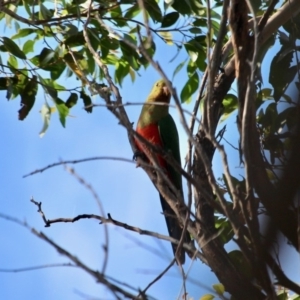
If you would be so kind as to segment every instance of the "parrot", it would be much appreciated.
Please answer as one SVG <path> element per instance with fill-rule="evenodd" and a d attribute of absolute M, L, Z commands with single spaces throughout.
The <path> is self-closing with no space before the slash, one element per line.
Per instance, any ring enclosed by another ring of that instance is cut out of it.
<path fill-rule="evenodd" d="M 152 105 L 150 104 L 158 102 L 170 104 L 171 94 L 164 80 L 158 80 L 154 85 L 143 107 L 139 117 L 136 129 L 137 133 L 154 146 L 159 147 L 166 153 L 170 153 L 180 166 L 181 164 L 178 132 L 174 121 L 172 117 L 169 113 L 169 105 Z M 164 159 L 162 155 L 153 153 L 154 151 L 145 145 L 142 141 L 135 138 L 135 141 L 137 152 L 145 158 L 147 162 L 151 162 L 150 156 L 155 155 L 158 166 L 164 171 L 170 181 L 181 194 L 183 199 L 182 181 L 181 174 L 177 171 Z M 176 240 L 180 240 L 182 233 L 182 228 L 176 215 L 163 196 L 159 193 L 163 213 L 165 217 L 169 235 Z M 185 260 L 185 252 L 182 248 L 176 257 L 177 263 L 184 264 Z M 184 238 L 184 243 L 190 243 L 191 239 L 190 234 L 186 231 Z M 172 244 L 172 248 L 175 256 L 177 248 L 177 244 Z"/>

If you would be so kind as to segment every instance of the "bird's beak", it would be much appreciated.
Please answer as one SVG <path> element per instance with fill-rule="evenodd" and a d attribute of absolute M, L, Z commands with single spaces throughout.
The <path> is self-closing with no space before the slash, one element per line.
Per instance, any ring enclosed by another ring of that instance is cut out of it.
<path fill-rule="evenodd" d="M 167 86 L 163 86 L 163 93 L 167 96 L 171 95 L 170 94 L 170 92 Z"/>

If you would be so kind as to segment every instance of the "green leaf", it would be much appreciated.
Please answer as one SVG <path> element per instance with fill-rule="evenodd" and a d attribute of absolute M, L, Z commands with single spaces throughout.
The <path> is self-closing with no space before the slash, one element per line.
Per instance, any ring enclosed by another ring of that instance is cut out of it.
<path fill-rule="evenodd" d="M 289 300 L 289 296 L 287 291 L 283 290 L 281 291 L 279 291 L 277 295 L 277 300 Z"/>
<path fill-rule="evenodd" d="M 32 108 L 34 104 L 36 97 L 38 87 L 36 79 L 37 79 L 36 76 L 33 76 L 32 79 L 29 79 L 23 91 L 20 92 L 21 100 L 21 109 L 18 111 L 19 115 L 19 120 L 24 120 Z"/>
<path fill-rule="evenodd" d="M 138 57 L 138 55 L 134 49 L 126 43 L 122 41 L 120 41 L 120 47 L 122 52 L 124 56 L 128 57 L 133 55 L 137 57 Z"/>
<path fill-rule="evenodd" d="M 273 99 L 272 94 L 272 92 L 273 90 L 269 88 L 266 88 L 261 90 L 262 93 L 262 97 L 263 101 L 264 101 L 268 100 Z"/>
<path fill-rule="evenodd" d="M 269 81 L 273 87 L 274 91 L 274 99 L 277 103 L 285 92 L 287 88 L 294 78 L 296 74 L 297 70 L 297 65 L 291 66 L 291 64 L 293 61 L 293 52 L 286 51 L 291 46 L 287 45 L 287 46 L 283 45 L 279 52 L 275 56 L 272 61 L 270 70 Z"/>
<path fill-rule="evenodd" d="M 31 1 L 23 0 L 22 0 L 22 4 L 23 4 L 26 11 L 30 18 L 31 16 L 32 18 L 32 10 L 30 5 L 34 3 L 29 4 L 31 3 L 28 3 Z"/>
<path fill-rule="evenodd" d="M 191 14 L 192 10 L 191 5 L 189 0 L 174 0 L 172 4 L 172 7 L 181 14 L 186 15 L 187 15 Z"/>
<path fill-rule="evenodd" d="M 191 77 L 197 69 L 197 65 L 190 59 L 187 65 L 187 71 L 188 77 Z"/>
<path fill-rule="evenodd" d="M 194 25 L 192 26 L 198 27 L 202 27 L 207 28 L 207 20 L 203 18 L 197 18 L 192 24 Z"/>
<path fill-rule="evenodd" d="M 123 4 L 132 4 L 136 2 L 135 0 L 121 0 L 120 2 Z M 101 1 L 103 0 L 99 0 Z"/>
<path fill-rule="evenodd" d="M 14 73 L 15 73 L 15 69 L 19 68 L 18 67 L 18 62 L 15 56 L 11 55 L 9 55 L 8 64 L 10 66 L 13 68 L 12 71 Z"/>
<path fill-rule="evenodd" d="M 232 240 L 234 233 L 230 222 L 224 218 L 217 218 L 215 221 L 215 225 L 219 232 L 219 237 L 221 241 L 223 244 L 224 245 Z"/>
<path fill-rule="evenodd" d="M 83 100 L 85 108 L 84 109 L 89 113 L 91 113 L 93 109 L 92 104 L 92 102 L 90 96 L 89 96 L 82 90 L 80 93 L 80 98 Z"/>
<path fill-rule="evenodd" d="M 88 28 L 87 32 L 88 34 L 89 39 L 92 47 L 95 51 L 98 51 L 98 48 L 101 42 L 101 39 L 99 38 L 99 34 L 97 30 L 94 29 L 96 28 Z"/>
<path fill-rule="evenodd" d="M 138 15 L 141 11 L 139 6 L 140 5 L 136 4 L 134 5 L 128 9 L 124 16 L 124 18 L 132 19 Z"/>
<path fill-rule="evenodd" d="M 154 57 L 153 56 L 155 53 L 156 49 L 156 45 L 152 40 L 152 43 L 148 49 L 146 49 L 146 51 L 150 57 Z M 146 57 L 142 54 L 138 59 L 139 63 L 145 67 L 143 68 L 147 68 L 149 66 L 149 62 Z"/>
<path fill-rule="evenodd" d="M 7 80 L 9 80 L 5 77 L 0 77 L 0 90 L 6 90 L 7 88 Z"/>
<path fill-rule="evenodd" d="M 172 80 L 173 81 L 175 77 L 181 69 L 182 69 L 186 62 L 186 60 L 182 62 L 175 68 L 175 69 L 173 73 Z"/>
<path fill-rule="evenodd" d="M 207 66 L 206 61 L 206 53 L 200 49 L 199 48 L 198 55 L 196 62 L 196 65 L 200 71 L 204 72 Z"/>
<path fill-rule="evenodd" d="M 145 9 L 149 14 L 152 19 L 155 23 L 160 22 L 161 22 L 162 18 L 162 14 L 160 8 L 158 4 L 155 0 L 144 0 L 144 3 Z"/>
<path fill-rule="evenodd" d="M 123 17 L 122 15 L 122 11 L 120 6 L 117 6 L 115 7 L 110 10 L 110 14 L 112 18 L 117 25 L 119 27 L 123 27 L 127 25 L 127 22 L 121 17 Z"/>
<path fill-rule="evenodd" d="M 163 17 L 161 26 L 162 28 L 169 27 L 176 23 L 179 17 L 179 13 L 177 12 L 172 12 L 168 14 Z"/>
<path fill-rule="evenodd" d="M 242 176 L 242 180 L 239 180 L 235 177 L 231 175 L 230 178 L 233 184 L 233 186 L 239 186 L 239 191 L 240 189 L 241 193 L 246 193 L 246 185 L 245 180 Z M 229 195 L 232 201 L 233 198 L 233 194 L 232 196 L 231 191 L 229 185 L 229 184 L 225 175 L 223 175 L 223 179 L 227 189 Z"/>
<path fill-rule="evenodd" d="M 268 129 L 269 133 L 274 133 L 278 130 L 277 129 L 276 127 L 278 114 L 277 109 L 277 104 L 274 102 L 273 102 L 269 104 L 265 110 L 265 112 L 263 116 L 259 121 L 259 122 L 264 128 Z"/>
<path fill-rule="evenodd" d="M 219 283 L 218 284 L 214 284 L 212 285 L 213 289 L 218 293 L 216 294 L 223 295 L 225 291 L 225 288 L 223 284 Z"/>
<path fill-rule="evenodd" d="M 21 28 L 23 29 L 19 29 L 17 33 L 17 34 L 14 35 L 10 38 L 12 39 L 16 39 L 24 37 L 36 32 L 36 29 L 30 28 Z"/>
<path fill-rule="evenodd" d="M 228 253 L 228 254 L 231 260 L 237 269 L 237 270 L 243 274 L 250 280 L 253 278 L 252 269 L 251 267 L 245 259 L 241 251 L 237 250 L 234 250 Z"/>
<path fill-rule="evenodd" d="M 48 10 L 46 6 L 41 3 L 40 4 L 39 19 L 42 20 L 46 20 L 51 18 L 53 14 L 52 14 L 50 10 Z"/>
<path fill-rule="evenodd" d="M 212 32 L 216 38 L 217 36 L 218 38 L 220 27 L 220 23 L 214 20 L 212 20 Z"/>
<path fill-rule="evenodd" d="M 86 59 L 81 53 L 73 51 L 72 54 L 68 53 L 63 57 L 64 61 L 65 61 L 72 72 L 70 72 L 69 76 L 70 76 L 74 73 L 75 73 L 77 77 L 83 81 L 85 81 L 85 79 L 84 75 L 86 74 L 86 70 L 88 70 L 88 63 Z"/>
<path fill-rule="evenodd" d="M 120 45 L 118 40 L 114 38 L 108 37 L 104 37 L 106 38 L 101 38 L 100 42 L 101 52 L 101 58 L 103 59 L 107 57 L 110 53 L 112 49 L 113 51 L 118 49 Z"/>
<path fill-rule="evenodd" d="M 48 68 L 46 69 L 50 71 L 50 75 L 52 80 L 55 80 L 59 78 L 63 72 L 65 70 L 66 66 L 61 59 L 59 60 L 48 67 Z"/>
<path fill-rule="evenodd" d="M 54 88 L 57 90 L 63 91 L 66 90 L 65 86 L 63 86 L 59 84 L 55 81 L 48 79 L 47 80 L 50 84 L 51 82 L 51 84 L 53 87 Z"/>
<path fill-rule="evenodd" d="M 39 56 L 39 62 L 41 67 L 46 66 L 48 66 L 51 61 L 53 61 L 53 60 L 55 56 L 55 52 L 52 50 L 48 48 L 43 48 Z"/>
<path fill-rule="evenodd" d="M 196 62 L 196 61 L 198 57 L 198 52 L 193 45 L 191 45 L 187 43 L 185 44 L 184 45 L 184 46 L 192 62 Z"/>
<path fill-rule="evenodd" d="M 236 95 L 231 94 L 227 94 L 223 100 L 222 105 L 223 103 L 224 112 L 220 121 L 221 122 L 222 122 L 228 118 L 231 114 L 233 112 L 238 108 L 238 103 Z"/>
<path fill-rule="evenodd" d="M 184 44 L 184 46 L 192 61 L 195 62 L 196 62 L 200 54 L 201 58 L 206 58 L 204 49 L 206 49 L 206 40 L 205 42 L 206 36 L 202 35 L 201 36 L 197 36 L 193 39 L 189 40 L 188 42 Z"/>
<path fill-rule="evenodd" d="M 42 107 L 40 111 L 43 121 L 43 125 L 42 129 L 39 134 L 40 137 L 42 138 L 47 130 L 49 126 L 51 115 L 51 109 L 50 107 L 46 102 Z"/>
<path fill-rule="evenodd" d="M 294 128 L 295 128 L 298 116 L 297 111 L 297 106 L 293 107 L 294 106 L 291 106 L 286 109 L 280 112 L 276 118 L 276 126 L 277 130 L 279 130 L 285 126 L 286 124 L 288 128 L 290 130 L 292 130 Z"/>
<path fill-rule="evenodd" d="M 74 47 L 81 46 L 85 43 L 85 40 L 83 36 L 83 31 L 79 31 L 81 32 L 76 32 L 76 34 L 69 35 L 63 42 L 66 45 L 70 47 Z"/>
<path fill-rule="evenodd" d="M 32 63 L 36 66 L 39 66 L 39 55 L 37 55 L 29 59 L 31 63 Z"/>
<path fill-rule="evenodd" d="M 91 52 L 87 50 L 86 52 L 87 58 L 88 72 L 91 74 L 93 74 L 95 70 L 95 61 L 93 55 L 90 53 Z"/>
<path fill-rule="evenodd" d="M 73 36 L 71 35 L 76 35 L 78 32 L 78 27 L 72 24 L 64 24 L 66 29 L 65 28 L 66 37 Z"/>
<path fill-rule="evenodd" d="M 122 62 L 120 61 L 119 60 L 119 64 L 116 64 L 116 68 L 122 67 L 125 66 L 124 61 L 126 61 L 129 63 L 128 68 L 130 64 L 130 66 L 135 70 L 139 70 L 139 66 L 138 61 L 139 57 L 136 51 L 134 50 L 128 45 L 125 42 L 121 41 L 120 42 L 120 46 L 123 54 L 123 58 L 124 58 Z M 129 70 L 130 69 L 126 69 L 126 75 L 124 75 L 124 77 L 128 74 Z"/>
<path fill-rule="evenodd" d="M 41 75 L 38 75 L 39 79 L 40 83 L 41 82 L 44 89 L 46 93 L 50 95 L 51 97 L 55 99 L 57 96 L 57 92 L 53 86 L 53 81 L 48 79 L 43 78 Z"/>
<path fill-rule="evenodd" d="M 172 33 L 169 30 L 168 32 L 164 31 L 158 31 L 158 32 L 164 40 L 168 45 L 172 45 L 174 44 L 173 41 Z"/>
<path fill-rule="evenodd" d="M 129 70 L 129 74 L 131 78 L 131 81 L 134 82 L 135 80 L 135 72 L 130 66 Z"/>
<path fill-rule="evenodd" d="M 115 78 L 116 82 L 120 84 L 121 87 L 122 83 L 123 80 L 129 72 L 130 67 L 127 61 L 123 59 L 120 59 L 115 65 Z"/>
<path fill-rule="evenodd" d="M 6 96 L 7 100 L 9 100 L 13 98 L 18 95 L 18 89 L 17 91 L 16 86 L 18 82 L 18 78 L 16 77 L 8 77 L 7 80 L 7 92 Z"/>
<path fill-rule="evenodd" d="M 188 80 L 187 82 L 183 88 L 180 95 L 182 104 L 183 103 L 189 103 L 191 100 L 192 95 L 193 95 L 198 88 L 199 82 L 199 77 L 197 72 L 195 72 Z"/>
<path fill-rule="evenodd" d="M 4 47 L 5 47 L 8 52 L 17 57 L 21 59 L 26 59 L 26 55 L 24 53 L 15 42 L 10 39 L 6 37 L 2 37 Z"/>
<path fill-rule="evenodd" d="M 53 100 L 55 103 L 57 110 L 59 114 L 59 118 L 61 123 L 63 127 L 65 127 L 66 121 L 66 117 L 67 117 L 69 113 L 69 109 L 66 105 L 64 101 L 63 101 L 59 98 L 55 98 L 57 99 L 53 99 Z"/>
<path fill-rule="evenodd" d="M 193 27 L 189 29 L 190 32 L 194 34 L 198 34 L 202 33 L 202 30 L 199 28 L 197 27 Z"/>
<path fill-rule="evenodd" d="M 273 91 L 273 89 L 265 88 L 266 89 L 261 89 L 257 94 L 256 98 L 255 103 L 256 108 L 259 108 L 261 106 L 264 101 L 273 100 L 274 100 L 273 95 L 272 97 Z"/>
<path fill-rule="evenodd" d="M 202 15 L 206 17 L 207 15 L 207 10 L 206 6 L 203 6 L 203 5 L 198 2 L 200 1 L 194 0 L 195 5 L 196 4 L 198 11 L 199 15 Z M 210 9 L 210 12 L 211 18 L 219 20 L 221 19 L 221 15 L 217 13 L 218 12 L 214 9 Z"/>
<path fill-rule="evenodd" d="M 135 37 L 128 34 L 124 33 L 123 38 L 129 42 L 134 45 L 137 45 L 137 42 Z M 132 49 L 131 46 L 130 48 Z"/>
<path fill-rule="evenodd" d="M 23 48 L 23 52 L 26 54 L 30 52 L 34 52 L 34 47 L 35 41 L 31 40 L 28 40 L 24 43 Z"/>
<path fill-rule="evenodd" d="M 71 93 L 65 104 L 69 109 L 73 107 L 75 105 L 76 105 L 78 98 L 78 94 L 76 93 Z"/>

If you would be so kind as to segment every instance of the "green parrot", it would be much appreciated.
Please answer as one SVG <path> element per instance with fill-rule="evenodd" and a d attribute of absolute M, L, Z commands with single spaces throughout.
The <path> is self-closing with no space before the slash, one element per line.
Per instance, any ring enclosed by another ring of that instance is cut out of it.
<path fill-rule="evenodd" d="M 159 105 L 151 105 L 151 103 L 161 102 L 170 104 L 171 94 L 163 80 L 159 80 L 154 85 L 142 109 L 137 125 L 136 132 L 150 143 L 158 147 L 160 147 L 167 153 L 171 153 L 180 166 L 181 164 L 178 133 L 174 120 L 169 113 L 169 106 Z M 170 165 L 166 161 L 161 155 L 153 153 L 153 150 L 148 147 L 136 138 L 135 142 L 139 153 L 144 155 L 149 162 L 151 161 L 150 157 L 154 154 L 160 168 L 165 171 L 169 179 L 180 192 L 183 195 L 181 174 L 178 172 Z M 175 239 L 180 240 L 182 233 L 182 228 L 174 212 L 161 194 L 159 194 L 163 211 L 170 236 Z M 185 252 L 182 248 L 179 254 L 177 252 L 177 260 L 183 265 L 185 261 Z M 184 238 L 184 243 L 190 243 L 191 239 L 189 233 L 186 231 Z M 177 244 L 171 244 L 175 255 L 177 248 Z"/>

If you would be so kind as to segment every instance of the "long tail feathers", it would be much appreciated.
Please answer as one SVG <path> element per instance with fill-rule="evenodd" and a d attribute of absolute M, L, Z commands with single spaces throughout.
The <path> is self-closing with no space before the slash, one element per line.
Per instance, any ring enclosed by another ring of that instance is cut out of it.
<path fill-rule="evenodd" d="M 170 237 L 171 237 L 177 240 L 180 240 L 182 233 L 182 228 L 179 224 L 178 220 L 175 214 L 171 208 L 165 200 L 161 194 L 160 193 L 160 197 L 161 203 L 165 217 L 168 230 Z M 181 265 L 185 263 L 185 250 L 183 249 L 182 248 L 176 256 Z M 187 232 L 186 231 L 184 239 L 184 243 L 189 243 L 191 242 L 191 238 L 189 233 Z M 177 245 L 172 243 L 172 248 L 175 256 L 177 249 Z"/>

